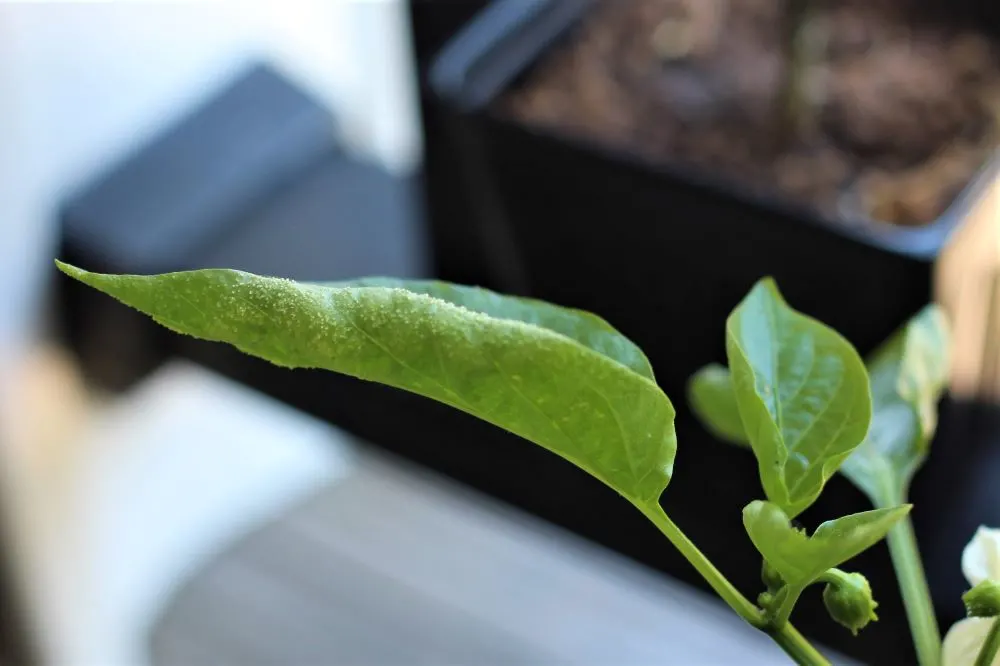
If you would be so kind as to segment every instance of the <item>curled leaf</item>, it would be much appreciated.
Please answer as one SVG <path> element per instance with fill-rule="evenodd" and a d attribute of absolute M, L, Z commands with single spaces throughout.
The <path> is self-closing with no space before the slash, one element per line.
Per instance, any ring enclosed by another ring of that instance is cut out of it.
<path fill-rule="evenodd" d="M 793 527 L 786 513 L 772 502 L 756 501 L 746 506 L 743 512 L 744 526 L 754 545 L 767 562 L 775 569 L 789 586 L 799 588 L 809 585 L 827 571 L 854 557 L 882 539 L 891 526 L 908 514 L 911 505 L 862 512 L 822 523 L 810 537 L 803 530 Z"/>

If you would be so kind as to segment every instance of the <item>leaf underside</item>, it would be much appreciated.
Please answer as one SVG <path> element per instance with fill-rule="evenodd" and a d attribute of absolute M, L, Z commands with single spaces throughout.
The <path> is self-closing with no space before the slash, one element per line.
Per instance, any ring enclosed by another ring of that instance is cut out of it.
<path fill-rule="evenodd" d="M 147 276 L 101 275 L 59 263 L 63 272 L 145 313 L 171 330 L 203 339 L 228 343 L 247 353 L 285 367 L 325 369 L 407 390 L 437 400 L 515 433 L 564 457 L 639 505 L 655 502 L 670 480 L 676 447 L 671 403 L 654 382 L 643 353 L 594 315 L 497 295 L 437 284 L 419 283 L 411 290 L 398 280 L 335 285 L 300 283 L 231 270 L 215 269 Z"/>

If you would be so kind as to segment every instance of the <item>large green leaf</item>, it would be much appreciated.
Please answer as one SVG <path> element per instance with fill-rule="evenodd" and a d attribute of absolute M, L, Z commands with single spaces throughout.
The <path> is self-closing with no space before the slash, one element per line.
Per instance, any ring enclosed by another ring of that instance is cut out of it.
<path fill-rule="evenodd" d="M 930 304 L 915 316 L 869 358 L 873 406 L 872 425 L 864 443 L 847 459 L 841 471 L 877 505 L 897 502 L 915 472 L 926 458 L 937 421 L 937 403 L 947 384 L 948 366 L 949 333 L 946 318 L 939 307 Z"/>
<path fill-rule="evenodd" d="M 603 319 L 589 312 L 557 306 L 540 300 L 503 295 L 486 289 L 430 280 L 407 280 L 383 277 L 372 277 L 344 282 L 319 283 L 328 286 L 386 287 L 401 288 L 416 293 L 424 294 L 495 318 L 515 320 L 549 329 L 572 339 L 587 347 L 616 361 L 653 381 L 653 370 L 642 350 Z"/>
<path fill-rule="evenodd" d="M 718 364 L 710 364 L 700 369 L 688 382 L 688 399 L 693 411 L 710 431 L 719 438 L 738 445 L 748 445 L 746 434 L 739 412 L 729 370 Z"/>
<path fill-rule="evenodd" d="M 858 513 L 822 523 L 810 538 L 802 530 L 791 525 L 788 515 L 779 507 L 771 502 L 755 501 L 744 507 L 743 516 L 744 525 L 751 540 L 766 562 L 774 568 L 791 588 L 802 588 L 818 579 L 824 572 L 852 558 L 876 543 L 884 537 L 892 525 L 906 516 L 912 507 L 907 505 Z"/>
<path fill-rule="evenodd" d="M 150 276 L 116 276 L 91 273 L 59 263 L 65 273 L 145 313 L 172 330 L 208 340 L 225 342 L 282 366 L 322 368 L 412 391 L 460 409 L 544 446 L 587 471 L 638 505 L 654 502 L 669 482 L 676 448 L 673 405 L 655 384 L 643 375 L 559 332 L 517 320 L 490 316 L 414 291 L 383 286 L 326 286 L 258 276 L 234 270 L 205 270 Z"/>
<path fill-rule="evenodd" d="M 855 349 L 833 329 L 788 307 L 771 279 L 760 280 L 727 320 L 727 351 L 737 405 L 749 440 L 758 461 L 759 472 L 767 497 L 794 517 L 818 498 L 826 481 L 865 437 L 871 418 L 871 399 L 867 372 Z"/>

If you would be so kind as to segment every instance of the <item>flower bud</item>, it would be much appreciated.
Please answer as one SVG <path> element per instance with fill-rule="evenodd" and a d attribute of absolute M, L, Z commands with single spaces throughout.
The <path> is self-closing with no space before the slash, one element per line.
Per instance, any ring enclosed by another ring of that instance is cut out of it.
<path fill-rule="evenodd" d="M 772 592 L 764 591 L 759 594 L 757 600 L 758 605 L 766 611 L 771 610 L 776 600 L 776 596 Z"/>
<path fill-rule="evenodd" d="M 767 589 L 769 591 L 773 593 L 783 587 L 785 583 L 778 571 L 765 560 L 762 562 L 761 573 L 761 578 Z"/>
<path fill-rule="evenodd" d="M 994 617 L 1000 615 L 1000 583 L 990 580 L 984 580 L 963 595 L 962 599 L 965 605 L 968 617 Z"/>
<path fill-rule="evenodd" d="M 878 605 L 872 596 L 870 585 L 865 577 L 857 573 L 847 573 L 832 568 L 823 578 L 828 582 L 823 592 L 823 601 L 829 613 L 834 620 L 847 628 L 855 635 L 871 621 L 878 620 L 874 610 Z"/>

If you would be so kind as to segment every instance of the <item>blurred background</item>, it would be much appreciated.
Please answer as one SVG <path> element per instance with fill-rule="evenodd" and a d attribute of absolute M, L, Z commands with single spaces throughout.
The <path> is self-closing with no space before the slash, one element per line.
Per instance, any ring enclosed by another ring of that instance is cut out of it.
<path fill-rule="evenodd" d="M 931 460 L 914 485 L 915 522 L 943 628 L 962 615 L 959 553 L 978 524 L 1000 524 L 1000 409 L 997 198 L 994 154 L 1000 130 L 1000 78 L 995 37 L 1000 18 L 992 2 L 813 0 L 297 0 L 286 2 L 0 2 L 0 664 L 117 665 L 272 664 L 781 664 L 785 656 L 713 598 L 679 555 L 614 493 L 534 445 L 414 396 L 325 373 L 277 369 L 222 347 L 180 338 L 55 273 L 54 257 L 97 271 L 143 273 L 225 266 L 296 279 L 333 280 L 368 275 L 443 278 L 594 310 L 644 347 L 678 410 L 678 472 L 663 501 L 674 518 L 747 595 L 759 589 L 759 559 L 742 533 L 739 508 L 760 495 L 752 459 L 705 434 L 684 404 L 685 382 L 703 364 L 724 359 L 724 317 L 757 278 L 773 274 L 792 305 L 837 327 L 866 355 L 931 299 L 945 306 L 954 328 L 953 376 Z M 797 625 L 848 661 L 915 664 L 885 545 L 857 559 L 879 597 L 881 621 L 854 640 L 827 618 L 816 594 L 797 609 Z M 837 476 L 804 522 L 869 508 L 861 495 Z"/>

